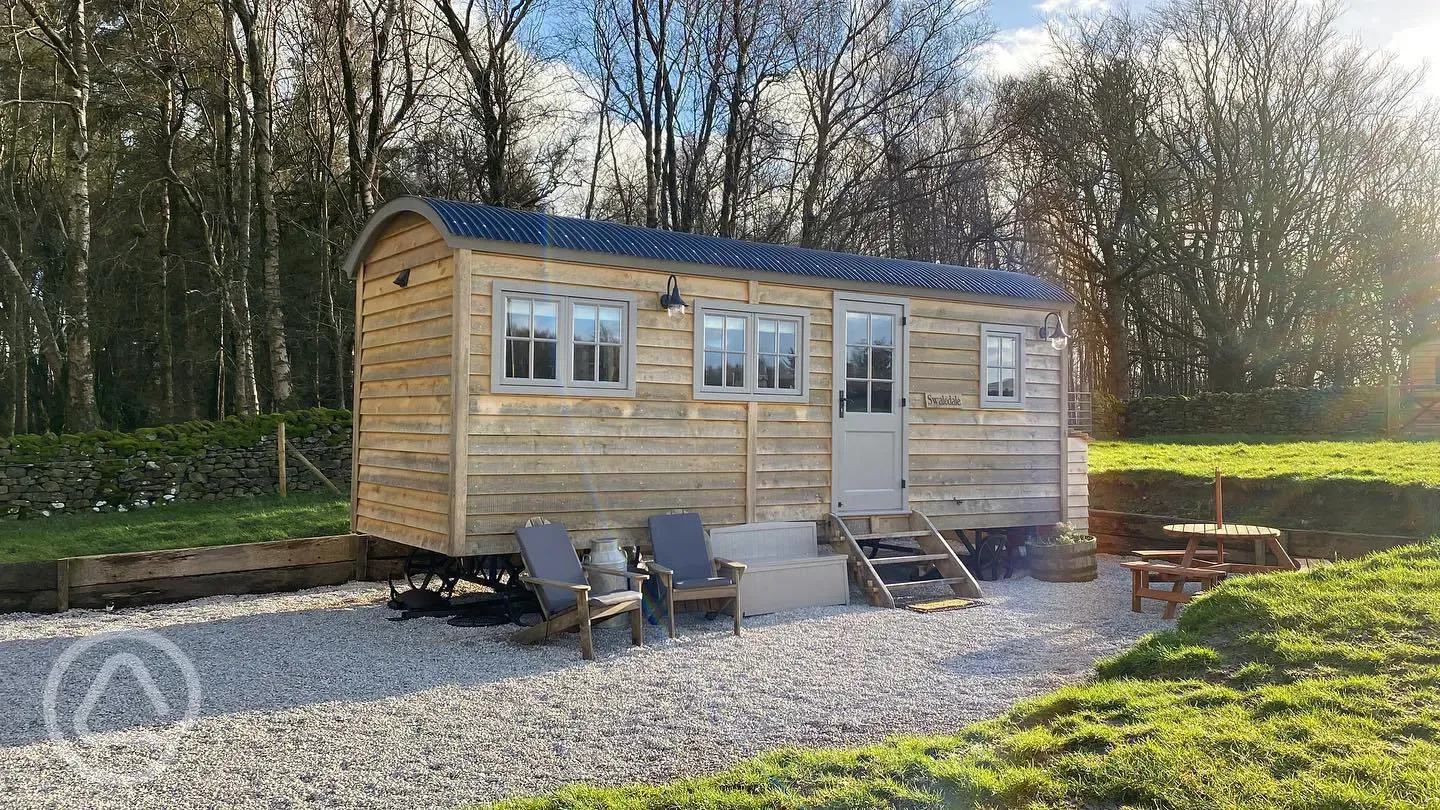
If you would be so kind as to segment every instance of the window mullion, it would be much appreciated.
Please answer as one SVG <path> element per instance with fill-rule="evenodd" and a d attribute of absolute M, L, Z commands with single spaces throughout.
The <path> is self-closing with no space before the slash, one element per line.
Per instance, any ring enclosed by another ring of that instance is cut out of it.
<path fill-rule="evenodd" d="M 759 391 L 758 332 L 758 316 L 751 313 L 746 315 L 746 366 L 747 370 L 746 387 L 745 392 L 753 395 Z"/>
<path fill-rule="evenodd" d="M 557 369 L 563 388 L 570 388 L 575 382 L 573 374 L 574 352 L 573 329 L 575 300 L 568 298 L 560 298 L 558 308 L 562 314 L 562 323 L 557 326 L 557 354 L 564 357 L 557 357 Z"/>

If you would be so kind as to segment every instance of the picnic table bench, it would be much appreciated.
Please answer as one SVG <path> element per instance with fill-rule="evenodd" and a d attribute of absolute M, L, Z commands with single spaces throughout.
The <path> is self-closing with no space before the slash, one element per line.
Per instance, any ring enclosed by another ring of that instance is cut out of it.
<path fill-rule="evenodd" d="M 1140 612 L 1142 599 L 1149 598 L 1166 602 L 1163 618 L 1172 619 L 1179 606 L 1189 602 L 1194 596 L 1185 590 L 1186 583 L 1198 583 L 1202 591 L 1215 585 L 1229 574 L 1274 572 L 1299 569 L 1280 541 L 1281 531 L 1273 528 L 1243 524 L 1216 523 L 1167 524 L 1161 529 L 1166 535 L 1187 540 L 1184 550 L 1150 550 L 1135 552 L 1141 559 L 1122 564 L 1132 572 L 1132 611 Z M 1229 563 L 1225 559 L 1225 542 L 1248 540 L 1254 543 L 1256 564 Z M 1169 590 L 1154 587 L 1157 580 L 1174 583 Z M 1267 552 L 1275 556 L 1279 565 L 1267 565 Z M 1201 543 L 1214 543 L 1215 549 L 1201 549 Z"/>

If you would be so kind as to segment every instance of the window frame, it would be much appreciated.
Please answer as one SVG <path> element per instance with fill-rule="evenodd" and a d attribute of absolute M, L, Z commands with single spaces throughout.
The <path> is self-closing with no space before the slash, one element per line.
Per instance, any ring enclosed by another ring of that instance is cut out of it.
<path fill-rule="evenodd" d="M 755 402 L 808 403 L 810 392 L 810 312 L 809 308 L 744 303 L 719 300 L 696 300 L 693 305 L 693 395 L 696 400 Z M 704 383 L 704 324 L 707 314 L 745 318 L 745 387 L 712 386 Z M 761 317 L 797 322 L 796 349 L 796 388 L 792 390 L 759 387 L 759 365 L 758 324 Z"/>
<path fill-rule="evenodd" d="M 591 288 L 496 281 L 491 285 L 491 366 L 490 393 L 505 394 L 634 397 L 636 390 L 638 301 L 636 296 Z M 505 361 L 508 302 L 512 297 L 554 301 L 558 306 L 556 380 L 517 379 L 506 377 Z M 619 306 L 622 311 L 621 378 L 619 382 L 578 381 L 574 379 L 574 308 L 577 303 L 582 305 Z"/>
<path fill-rule="evenodd" d="M 980 333 L 979 358 L 979 401 L 982 408 L 998 408 L 1023 409 L 1025 405 L 1026 351 L 1026 335 L 1027 327 L 1015 325 L 983 324 Z M 1016 385 L 1014 397 L 994 396 L 988 395 L 988 373 L 990 368 L 986 361 L 987 341 L 992 337 L 1012 337 L 1016 340 L 1017 352 Z"/>

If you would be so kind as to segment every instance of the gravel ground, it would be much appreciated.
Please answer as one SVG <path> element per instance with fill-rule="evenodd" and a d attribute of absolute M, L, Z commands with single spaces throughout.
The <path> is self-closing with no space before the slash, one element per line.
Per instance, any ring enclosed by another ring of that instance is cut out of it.
<path fill-rule="evenodd" d="M 947 732 L 998 713 L 1017 701 L 1084 678 L 1093 661 L 1164 625 L 1153 602 L 1145 614 L 1130 613 L 1127 572 L 1102 557 L 1100 580 L 1085 584 L 1046 584 L 1026 578 L 986 584 L 987 606 L 929 615 L 860 606 L 799 611 L 748 620 L 744 638 L 730 636 L 727 622 L 687 616 L 674 643 L 652 626 L 645 649 L 628 647 L 628 629 L 597 630 L 597 662 L 582 664 L 574 637 L 522 649 L 504 643 L 507 628 L 454 628 L 438 620 L 386 622 L 382 587 L 352 585 L 284 595 L 215 598 L 156 609 L 0 618 L 0 793 L 7 807 L 159 808 L 438 807 L 544 791 L 572 781 L 608 783 L 663 780 L 714 771 L 753 754 L 785 745 L 834 746 L 874 742 L 891 733 Z M 193 661 L 200 685 L 199 716 L 182 736 L 144 737 L 148 723 L 175 718 L 186 704 L 180 667 L 153 649 L 102 635 L 121 630 L 153 630 Z M 50 742 L 42 708 L 47 676 L 73 643 L 100 638 L 57 683 L 55 706 L 68 736 L 81 715 L 100 734 L 78 747 Z M 177 739 L 169 765 L 156 779 L 133 785 L 99 786 L 62 755 L 77 750 L 80 761 L 118 768 Z M 153 692 L 122 666 L 106 690 L 89 686 L 119 651 L 130 651 L 154 677 Z"/>

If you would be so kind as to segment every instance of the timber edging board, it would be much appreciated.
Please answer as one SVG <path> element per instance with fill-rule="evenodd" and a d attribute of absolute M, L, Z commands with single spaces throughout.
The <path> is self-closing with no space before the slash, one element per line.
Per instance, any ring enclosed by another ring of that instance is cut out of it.
<path fill-rule="evenodd" d="M 343 535 L 182 549 L 173 549 L 68 558 L 64 560 L 0 564 L 0 612 L 53 612 L 66 606 L 82 608 L 129 607 L 187 600 L 209 596 L 281 592 L 345 583 L 361 576 L 368 581 L 383 581 L 400 572 L 408 547 L 366 535 Z"/>
<path fill-rule="evenodd" d="M 1162 526 L 1173 523 L 1195 522 L 1191 519 L 1097 510 L 1091 510 L 1089 530 L 1097 539 L 1099 552 L 1111 554 L 1125 554 L 1139 548 L 1183 548 L 1185 543 L 1164 535 Z M 1323 560 L 1352 559 L 1372 552 L 1420 542 L 1425 538 L 1394 535 L 1379 535 L 1277 527 L 1282 531 L 1281 543 L 1292 557 Z M 1242 542 L 1226 545 L 1226 556 L 1240 562 L 1252 562 L 1254 554 L 1250 543 Z"/>

